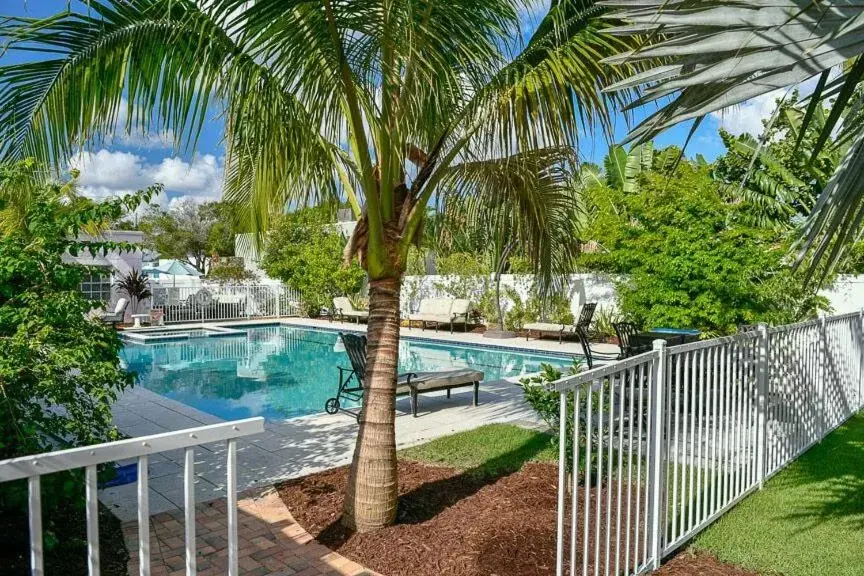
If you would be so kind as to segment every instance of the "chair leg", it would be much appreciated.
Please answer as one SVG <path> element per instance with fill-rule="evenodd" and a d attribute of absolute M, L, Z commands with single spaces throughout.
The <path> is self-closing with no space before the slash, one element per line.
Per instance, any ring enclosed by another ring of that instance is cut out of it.
<path fill-rule="evenodd" d="M 448 399 L 451 398 L 451 390 L 449 387 L 446 391 L 446 396 Z"/>
<path fill-rule="evenodd" d="M 479 388 L 480 382 L 475 380 L 474 384 L 473 405 L 474 406 L 476 407 L 479 403 Z"/>
<path fill-rule="evenodd" d="M 418 394 L 416 390 L 411 390 L 411 405 L 412 413 L 413 417 L 417 418 L 418 406 Z"/>

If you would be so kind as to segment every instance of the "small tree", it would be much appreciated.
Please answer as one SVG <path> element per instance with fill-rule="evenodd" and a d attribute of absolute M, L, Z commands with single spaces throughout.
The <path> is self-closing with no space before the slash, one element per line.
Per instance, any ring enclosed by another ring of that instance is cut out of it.
<path fill-rule="evenodd" d="M 138 304 L 142 301 L 152 296 L 149 279 L 146 275 L 142 274 L 140 270 L 133 269 L 114 283 L 115 288 L 129 296 L 131 300 L 133 313 L 137 313 Z"/>
<path fill-rule="evenodd" d="M 230 257 L 224 258 L 214 257 L 206 279 L 217 282 L 221 284 L 251 282 L 258 279 L 258 275 L 245 267 L 242 258 Z"/>
<path fill-rule="evenodd" d="M 270 277 L 279 279 L 292 288 L 299 291 L 307 312 L 310 316 L 316 316 L 322 307 L 329 306 L 334 296 L 355 294 L 361 290 L 365 274 L 361 267 L 355 263 L 343 266 L 344 237 L 332 226 L 329 208 L 325 206 L 301 210 L 281 216 L 267 237 L 261 265 Z"/>

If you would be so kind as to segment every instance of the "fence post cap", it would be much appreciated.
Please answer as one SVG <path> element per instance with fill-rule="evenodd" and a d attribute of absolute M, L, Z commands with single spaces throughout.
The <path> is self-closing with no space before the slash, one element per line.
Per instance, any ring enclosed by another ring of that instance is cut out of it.
<path fill-rule="evenodd" d="M 658 338 L 658 339 L 653 340 L 653 349 L 656 350 L 665 349 L 667 345 L 667 341 L 663 339 Z"/>

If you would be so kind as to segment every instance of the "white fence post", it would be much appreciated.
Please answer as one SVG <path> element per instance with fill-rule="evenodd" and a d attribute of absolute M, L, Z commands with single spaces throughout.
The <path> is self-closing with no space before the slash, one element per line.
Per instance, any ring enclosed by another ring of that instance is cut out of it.
<path fill-rule="evenodd" d="M 825 400 L 826 380 L 826 368 L 827 364 L 826 359 L 827 353 L 826 349 L 827 345 L 826 321 L 826 317 L 822 316 L 819 320 L 818 339 L 818 359 L 817 368 L 818 372 L 817 393 L 819 426 L 818 439 L 820 443 L 825 435 L 827 427 L 826 424 L 826 404 Z"/>
<path fill-rule="evenodd" d="M 864 405 L 864 397 L 862 397 L 862 393 L 864 393 L 864 309 L 859 311 L 858 316 L 857 329 L 855 334 L 858 354 L 858 402 L 857 409 L 860 410 Z"/>
<path fill-rule="evenodd" d="M 770 366 L 769 345 L 769 334 L 767 325 L 759 323 L 758 328 L 759 338 L 758 342 L 757 373 L 757 392 L 758 396 L 757 413 L 757 479 L 760 490 L 763 486 L 764 480 L 767 473 L 768 412 L 769 395 L 768 390 Z"/>
<path fill-rule="evenodd" d="M 667 357 L 666 340 L 654 340 L 653 346 L 656 356 L 654 362 L 653 379 L 650 392 L 649 401 L 651 435 L 649 439 L 651 444 L 647 493 L 650 499 L 649 510 L 651 515 L 648 525 L 650 531 L 649 552 L 649 558 L 654 570 L 658 569 L 661 563 L 663 546 L 662 537 L 662 513 L 663 509 L 662 492 L 665 475 L 664 435 L 665 409 L 664 397 L 667 386 Z"/>

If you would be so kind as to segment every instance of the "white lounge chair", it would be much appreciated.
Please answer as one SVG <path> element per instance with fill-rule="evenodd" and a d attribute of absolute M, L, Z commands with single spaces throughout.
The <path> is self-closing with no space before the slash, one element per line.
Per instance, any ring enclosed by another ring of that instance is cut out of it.
<path fill-rule="evenodd" d="M 104 323 L 115 325 L 124 322 L 125 312 L 129 302 L 126 298 L 120 298 L 116 304 L 113 313 L 106 313 L 101 315 L 100 318 Z"/>
<path fill-rule="evenodd" d="M 367 320 L 369 315 L 368 311 L 355 309 L 349 298 L 345 297 L 335 297 L 333 300 L 333 315 L 338 316 L 340 320 L 344 320 L 346 318 L 353 318 L 359 325 L 360 319 Z"/>
<path fill-rule="evenodd" d="M 563 342 L 563 335 L 568 335 L 575 334 L 579 335 L 581 330 L 583 336 L 587 336 L 587 331 L 593 316 L 596 307 L 596 303 L 588 303 L 582 306 L 577 322 L 569 325 L 565 324 L 541 322 L 537 322 L 525 324 L 523 328 L 526 332 L 526 342 L 530 337 L 532 332 L 538 333 L 538 337 L 542 338 L 543 333 L 552 333 L 558 335 L 559 343 Z"/>
<path fill-rule="evenodd" d="M 420 304 L 418 313 L 408 315 L 409 325 L 413 322 L 419 322 L 424 330 L 428 324 L 433 324 L 437 333 L 439 324 L 449 324 L 452 334 L 454 325 L 463 324 L 463 331 L 467 331 L 468 317 L 471 305 L 468 299 L 439 299 L 423 299 Z"/>

